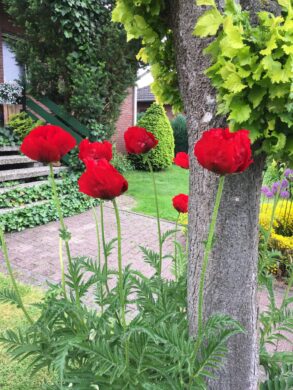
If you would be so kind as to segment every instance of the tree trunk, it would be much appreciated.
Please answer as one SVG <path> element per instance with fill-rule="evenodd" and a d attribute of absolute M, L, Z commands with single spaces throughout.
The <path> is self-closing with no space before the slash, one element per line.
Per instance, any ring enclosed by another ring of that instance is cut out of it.
<path fill-rule="evenodd" d="M 258 251 L 258 222 L 260 195 L 264 157 L 258 157 L 250 168 L 244 174 L 230 175 L 226 179 L 216 230 L 216 241 L 211 255 L 206 277 L 204 297 L 204 320 L 215 313 L 225 313 L 238 320 L 246 329 L 246 334 L 233 337 L 229 343 L 229 354 L 225 365 L 216 381 L 209 383 L 209 388 L 213 390 L 257 390 L 259 360 L 258 351 L 257 310 L 257 273 Z M 215 116 L 215 92 L 203 72 L 208 66 L 208 58 L 201 53 L 209 40 L 196 39 L 192 34 L 197 19 L 204 7 L 197 7 L 194 0 L 170 0 L 171 25 L 173 30 L 180 89 L 183 100 L 188 123 L 191 164 L 190 175 L 189 234 L 188 300 L 188 312 L 191 335 L 196 335 L 197 325 L 198 282 L 201 271 L 204 248 L 204 242 L 207 238 L 219 177 L 201 168 L 197 163 L 193 154 L 193 146 L 196 140 L 200 138 L 203 131 L 213 127 L 221 127 L 226 125 L 225 120 Z M 255 6 L 256 2 L 246 0 L 246 5 Z"/>

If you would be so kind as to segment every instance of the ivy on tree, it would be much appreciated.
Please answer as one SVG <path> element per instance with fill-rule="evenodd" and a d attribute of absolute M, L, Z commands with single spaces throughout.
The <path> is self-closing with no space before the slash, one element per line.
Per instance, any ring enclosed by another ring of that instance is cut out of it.
<path fill-rule="evenodd" d="M 121 26 L 111 22 L 111 14 L 115 0 L 59 0 L 52 2 L 44 2 L 40 0 L 3 0 L 7 11 L 18 26 L 22 27 L 24 31 L 23 38 L 14 44 L 18 60 L 27 66 L 30 92 L 36 95 L 46 95 L 57 103 L 62 104 L 82 122 L 92 130 L 92 135 L 98 138 L 110 137 L 119 113 L 120 105 L 127 93 L 127 88 L 134 84 L 138 65 L 135 55 L 139 48 L 139 41 L 134 41 L 127 43 L 125 32 Z M 100 127 L 101 122 L 105 127 Z"/>

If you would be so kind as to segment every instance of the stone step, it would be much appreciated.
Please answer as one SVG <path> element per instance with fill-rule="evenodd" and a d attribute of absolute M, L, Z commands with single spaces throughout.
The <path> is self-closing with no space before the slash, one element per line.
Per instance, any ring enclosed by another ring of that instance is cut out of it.
<path fill-rule="evenodd" d="M 0 156 L 0 168 L 1 170 L 1 166 L 13 165 L 20 164 L 26 164 L 33 163 L 35 162 L 26 156 L 16 154 L 14 155 L 5 155 Z"/>
<path fill-rule="evenodd" d="M 0 155 L 7 154 L 7 153 L 16 152 L 16 153 L 19 152 L 20 146 L 18 145 L 14 145 L 16 146 L 1 146 L 0 149 Z"/>
<path fill-rule="evenodd" d="M 0 188 L 0 195 L 16 189 L 20 189 L 20 190 L 39 186 L 49 184 L 49 181 L 47 180 L 38 180 L 40 181 L 36 181 L 14 185 L 7 187 Z M 56 185 L 60 185 L 62 182 L 62 180 L 60 179 L 55 179 L 55 181 Z"/>
<path fill-rule="evenodd" d="M 50 171 L 48 166 L 43 166 L 41 167 L 37 167 L 25 168 L 8 170 L 0 171 L 0 182 L 8 181 L 21 180 L 36 178 L 42 176 L 48 176 Z M 54 167 L 54 174 L 58 174 L 69 169 L 66 167 Z"/>
<path fill-rule="evenodd" d="M 10 208 L 0 208 L 0 216 L 2 213 L 2 215 L 4 214 L 18 212 L 19 210 L 31 208 L 37 206 L 43 205 L 48 203 L 51 201 L 49 200 L 42 200 L 44 201 L 39 201 L 28 204 L 23 205 L 21 206 Z"/>

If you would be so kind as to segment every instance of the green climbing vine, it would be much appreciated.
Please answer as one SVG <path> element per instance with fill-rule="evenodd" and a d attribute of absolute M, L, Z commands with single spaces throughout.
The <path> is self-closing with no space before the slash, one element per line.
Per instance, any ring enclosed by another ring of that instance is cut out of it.
<path fill-rule="evenodd" d="M 127 32 L 127 36 L 128 40 L 141 38 L 143 46 L 139 52 L 137 58 L 150 65 L 152 74 L 154 78 L 154 82 L 152 85 L 152 90 L 160 104 L 172 104 L 174 112 L 179 112 L 183 110 L 182 102 L 179 91 L 177 74 L 175 64 L 175 54 L 173 42 L 173 33 L 168 26 L 168 18 L 166 10 L 166 0 L 117 0 L 115 9 L 112 14 L 112 20 L 123 24 Z"/>
<path fill-rule="evenodd" d="M 227 115 L 230 127 L 235 130 L 243 128 L 249 129 L 253 143 L 259 139 L 261 150 L 278 158 L 289 161 L 293 161 L 293 15 L 291 0 L 277 0 L 282 8 L 282 16 L 276 16 L 268 12 L 259 12 L 257 25 L 251 25 L 249 13 L 242 10 L 240 5 L 233 0 L 226 0 L 223 13 L 218 10 L 214 0 L 198 0 L 197 5 L 210 7 L 198 20 L 193 34 L 200 37 L 217 36 L 204 51 L 211 56 L 211 65 L 206 72 L 217 92 L 218 114 Z"/>

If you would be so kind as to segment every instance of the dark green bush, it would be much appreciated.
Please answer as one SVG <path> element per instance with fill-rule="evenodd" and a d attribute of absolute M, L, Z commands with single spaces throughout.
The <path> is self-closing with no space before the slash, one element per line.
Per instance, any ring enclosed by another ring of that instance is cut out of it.
<path fill-rule="evenodd" d="M 187 129 L 186 118 L 184 115 L 180 114 L 172 120 L 171 123 L 173 130 L 175 145 L 175 153 L 180 152 L 188 152 L 188 138 Z"/>
<path fill-rule="evenodd" d="M 17 145 L 21 142 L 20 141 L 16 134 L 15 134 L 11 132 L 6 128 L 0 127 L 0 147 L 3 146 L 10 146 Z"/>
<path fill-rule="evenodd" d="M 137 126 L 145 128 L 157 138 L 159 142 L 157 146 L 152 150 L 148 154 L 150 160 L 154 170 L 161 170 L 167 168 L 172 165 L 172 163 L 174 156 L 174 140 L 172 127 L 163 107 L 163 106 L 153 103 L 148 109 L 143 117 L 139 120 Z M 144 156 L 140 155 L 130 155 L 130 157 L 133 162 L 136 169 L 144 170 L 148 170 L 148 165 L 145 161 Z"/>
<path fill-rule="evenodd" d="M 140 119 L 142 119 L 145 114 L 145 112 L 139 112 L 137 115 L 137 121 L 138 123 Z"/>
<path fill-rule="evenodd" d="M 21 142 L 29 133 L 32 129 L 40 125 L 45 123 L 41 120 L 35 121 L 25 112 L 21 112 L 21 113 L 11 116 L 10 120 L 8 123 L 8 127 L 11 131 L 18 138 L 19 138 Z"/>

